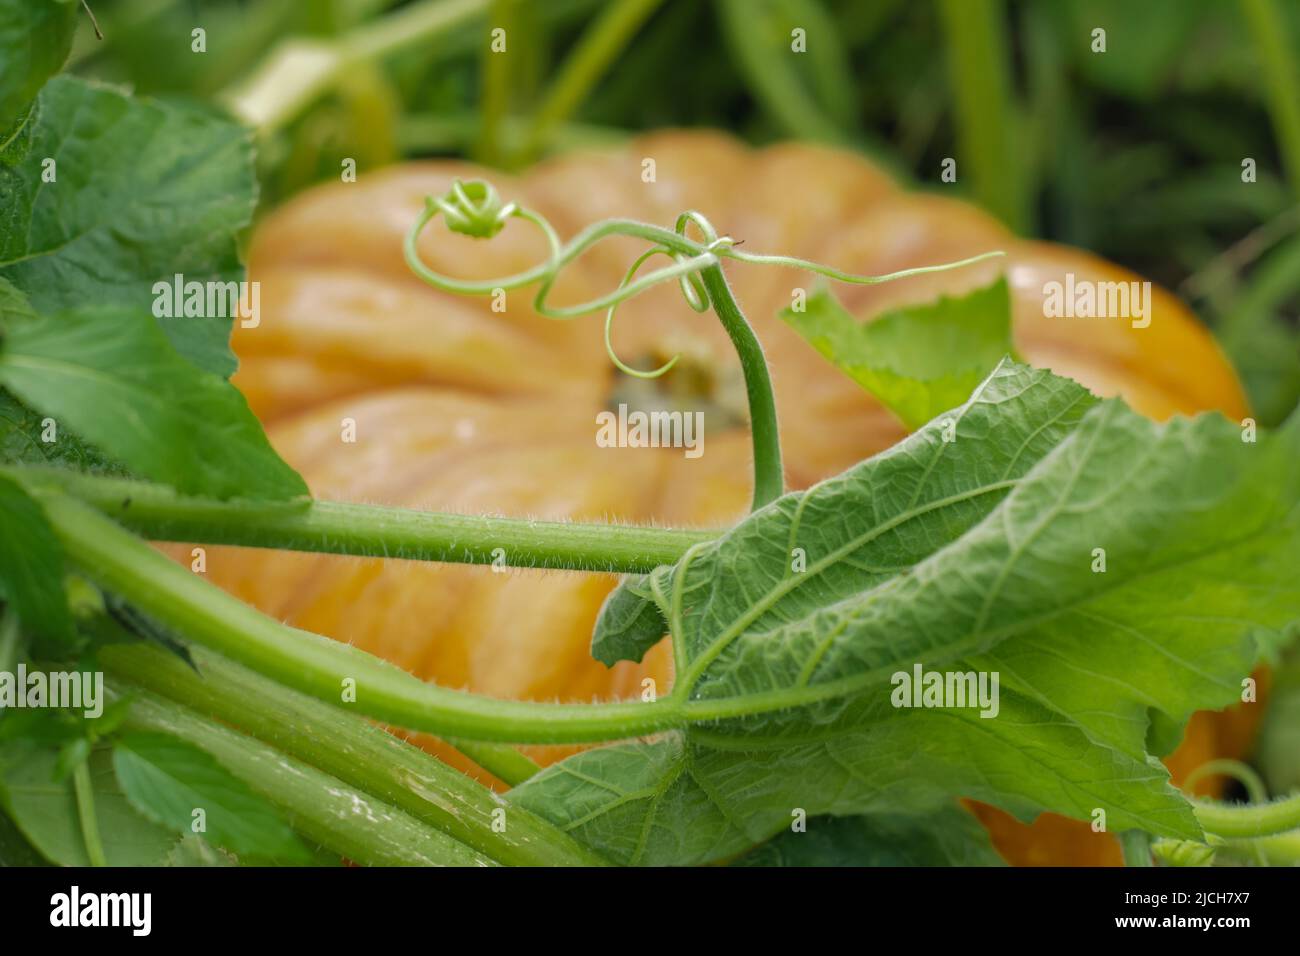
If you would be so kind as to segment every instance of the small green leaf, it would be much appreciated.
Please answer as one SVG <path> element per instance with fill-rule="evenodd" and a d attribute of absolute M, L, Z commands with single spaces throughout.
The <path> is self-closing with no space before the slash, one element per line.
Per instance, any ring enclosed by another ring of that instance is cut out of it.
<path fill-rule="evenodd" d="M 983 866 L 1003 866 L 1004 862 L 993 849 L 987 832 L 972 815 L 951 802 L 930 813 L 886 813 L 847 817 L 818 817 L 807 820 L 805 832 L 788 830 L 737 860 L 733 865 L 770 867 Z"/>
<path fill-rule="evenodd" d="M 187 281 L 237 282 L 245 278 L 238 254 L 236 235 L 250 223 L 257 194 L 249 132 L 210 113 L 141 99 L 80 79 L 61 75 L 45 85 L 27 134 L 0 145 L 0 273 L 28 295 L 35 310 L 44 313 L 88 305 L 125 307 L 135 314 L 152 316 L 155 282 L 171 282 L 178 273 Z M 226 378 L 237 366 L 229 345 L 232 316 L 207 315 L 156 319 L 178 352 L 201 368 Z"/>
<path fill-rule="evenodd" d="M 647 576 L 632 576 L 627 578 L 611 593 L 602 607 L 593 633 L 592 656 L 609 667 L 622 660 L 640 662 L 648 650 L 660 641 L 667 632 L 668 626 L 650 591 Z"/>
<path fill-rule="evenodd" d="M 780 316 L 830 361 L 874 395 L 913 430 L 944 411 L 962 404 L 1004 356 L 1012 352 L 1009 293 L 1004 279 L 961 297 L 942 297 L 935 303 L 894 310 L 864 324 L 847 312 L 828 290 L 818 290 L 807 302 L 803 312 L 787 307 Z"/>
<path fill-rule="evenodd" d="M 0 0 L 0 137 L 4 136 L 48 79 L 61 68 L 70 50 L 79 11 L 78 4 L 69 0 Z"/>
<path fill-rule="evenodd" d="M 136 733 L 121 739 L 114 749 L 113 760 L 121 787 L 132 804 L 146 817 L 183 835 L 192 834 L 196 819 L 202 819 L 206 828 L 202 831 L 211 842 L 243 857 L 290 863 L 306 863 L 311 856 L 275 808 L 258 796 L 206 752 L 172 736 L 150 733 Z"/>
<path fill-rule="evenodd" d="M 45 642 L 40 651 L 56 654 L 74 644 L 74 630 L 64 588 L 64 558 L 61 546 L 38 503 L 13 481 L 0 475 L 0 592 L 25 629 Z"/>
<path fill-rule="evenodd" d="M 108 451 L 138 474 L 168 484 L 185 493 L 223 498 L 287 499 L 308 493 L 304 481 L 275 454 L 240 392 L 218 375 L 197 369 L 176 352 L 147 312 L 121 307 L 87 307 L 46 316 L 12 308 L 12 299 L 0 298 L 0 321 L 5 329 L 0 351 L 0 383 L 31 405 Z"/>
<path fill-rule="evenodd" d="M 49 861 L 63 866 L 89 866 L 78 816 L 72 777 L 56 780 L 57 750 L 24 741 L 0 742 L 0 805 L 27 841 Z M 99 833 L 109 866 L 161 866 L 177 841 L 175 835 L 145 819 L 129 804 L 114 776 L 110 751 L 101 747 L 90 756 L 90 771 Z"/>

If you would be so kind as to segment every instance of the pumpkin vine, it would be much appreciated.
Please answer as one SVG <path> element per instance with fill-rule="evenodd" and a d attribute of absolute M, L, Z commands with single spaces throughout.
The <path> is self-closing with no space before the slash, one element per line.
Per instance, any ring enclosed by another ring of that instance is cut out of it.
<path fill-rule="evenodd" d="M 436 289 L 460 295 L 487 295 L 538 284 L 532 307 L 541 316 L 558 321 L 605 310 L 605 348 L 613 364 L 626 374 L 651 379 L 671 371 L 680 354 L 653 370 L 637 370 L 618 357 L 612 342 L 612 327 L 618 306 L 665 281 L 676 280 L 689 307 L 700 314 L 712 309 L 731 339 L 742 367 L 748 401 L 754 464 L 752 511 L 756 511 L 781 496 L 785 489 L 774 395 L 769 370 L 758 339 L 730 289 L 720 265 L 724 259 L 750 264 L 792 267 L 846 284 L 871 285 L 971 265 L 1005 253 L 993 251 L 953 262 L 911 268 L 881 275 L 860 275 L 797 257 L 750 253 L 740 250 L 736 239 L 719 233 L 704 215 L 691 209 L 679 215 L 673 229 L 623 218 L 611 218 L 591 224 L 565 244 L 543 214 L 514 202 L 505 202 L 494 187 L 486 180 L 455 181 L 445 195 L 427 197 L 425 207 L 407 234 L 404 244 L 405 261 L 417 276 Z M 458 279 L 433 271 L 420 256 L 418 242 L 425 229 L 440 215 L 448 231 L 477 239 L 492 239 L 514 218 L 530 222 L 542 232 L 549 250 L 546 260 L 527 270 L 504 277 L 481 280 Z M 594 245 L 612 236 L 630 236 L 651 244 L 631 265 L 616 289 L 572 306 L 552 306 L 547 300 L 562 270 Z M 653 257 L 663 255 L 673 262 L 638 277 L 641 267 Z M 701 238 L 688 235 L 692 225 Z"/>

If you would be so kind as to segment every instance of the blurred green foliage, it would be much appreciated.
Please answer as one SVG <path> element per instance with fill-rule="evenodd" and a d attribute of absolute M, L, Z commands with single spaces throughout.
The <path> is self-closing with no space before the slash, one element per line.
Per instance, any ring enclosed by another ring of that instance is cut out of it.
<path fill-rule="evenodd" d="M 670 125 L 725 128 L 757 143 L 792 137 L 826 141 L 865 152 L 920 188 L 938 188 L 941 160 L 958 158 L 958 189 L 1022 232 L 1088 248 L 1168 285 L 1193 304 L 1214 328 L 1241 370 L 1261 422 L 1276 423 L 1300 400 L 1300 80 L 1300 3 L 1288 0 L 532 0 L 91 0 L 106 38 L 97 42 L 86 22 L 73 49 L 74 69 L 148 91 L 246 107 L 248 90 L 283 110 L 262 131 L 261 168 L 265 199 L 274 202 L 337 170 L 346 155 L 366 169 L 410 155 L 465 155 L 510 168 L 548 151 L 616 140 L 638 130 Z M 488 58 L 489 27 L 509 23 L 508 59 Z M 191 52 L 191 30 L 206 30 L 206 54 Z M 790 51 L 795 28 L 805 31 L 806 55 Z M 1245 159 L 1254 160 L 1256 182 L 1241 180 Z M 1094 52 L 1096 29 L 1105 29 L 1106 52 Z"/>

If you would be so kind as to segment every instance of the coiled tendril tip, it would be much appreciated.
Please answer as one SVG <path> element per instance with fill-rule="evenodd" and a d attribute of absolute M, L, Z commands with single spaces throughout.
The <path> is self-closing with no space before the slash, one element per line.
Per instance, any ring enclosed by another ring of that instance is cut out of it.
<path fill-rule="evenodd" d="M 513 202 L 503 204 L 499 195 L 493 186 L 485 180 L 472 180 L 463 182 L 457 178 L 443 197 L 427 197 L 428 205 L 442 214 L 445 224 L 450 231 L 476 238 L 491 239 L 502 230 L 509 219 L 517 213 L 519 207 Z"/>

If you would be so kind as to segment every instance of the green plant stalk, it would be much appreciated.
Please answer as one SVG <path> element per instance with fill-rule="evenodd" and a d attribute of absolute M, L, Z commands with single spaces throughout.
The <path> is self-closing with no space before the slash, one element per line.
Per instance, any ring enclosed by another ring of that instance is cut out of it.
<path fill-rule="evenodd" d="M 960 150 L 959 177 L 963 167 L 970 171 L 975 198 L 1016 232 L 1024 232 L 1027 226 L 1028 197 L 1023 194 L 1023 165 L 1013 150 L 1010 132 L 1014 119 L 1010 95 L 1009 59 L 1003 22 L 1005 13 L 1001 0 L 942 0 L 939 7 L 948 50 L 950 79 Z"/>
<path fill-rule="evenodd" d="M 268 746 L 214 722 L 186 708 L 144 691 L 134 693 L 126 727 L 172 735 L 203 749 L 256 792 L 286 812 L 290 826 L 309 839 L 359 864 L 377 866 L 489 866 L 493 862 L 470 847 L 390 806 Z M 130 686 L 106 683 L 110 694 L 119 695 Z"/>
<path fill-rule="evenodd" d="M 81 760 L 75 767 L 72 775 L 79 822 L 88 859 L 92 867 L 104 867 L 108 865 L 99 832 L 95 810 L 93 791 L 87 760 Z"/>
<path fill-rule="evenodd" d="M 1221 775 L 1240 783 L 1244 788 L 1251 804 L 1258 805 L 1268 802 L 1267 789 L 1262 777 L 1255 769 L 1242 761 L 1226 758 L 1221 758 L 1208 761 L 1200 765 L 1184 779 L 1180 786 L 1186 792 L 1191 792 L 1196 782 L 1207 777 Z"/>
<path fill-rule="evenodd" d="M 540 766 L 516 748 L 505 744 L 493 744 L 462 740 L 448 740 L 451 746 L 502 781 L 513 787 L 529 779 L 541 770 Z"/>
<path fill-rule="evenodd" d="M 1265 804 L 1231 805 L 1202 800 L 1193 800 L 1194 811 L 1203 829 L 1208 833 L 1228 839 L 1250 839 L 1275 835 L 1300 829 L 1300 792 L 1291 796 Z"/>
<path fill-rule="evenodd" d="M 189 542 L 415 560 L 489 564 L 499 557 L 509 566 L 639 573 L 676 561 L 691 545 L 716 538 L 720 531 L 556 522 L 425 512 L 397 508 L 318 501 L 277 504 L 240 500 L 223 501 L 182 496 L 165 486 L 147 482 L 86 475 L 59 469 L 0 469 L 31 488 L 43 487 L 67 492 L 147 538 L 160 541 Z"/>
<path fill-rule="evenodd" d="M 1151 836 L 1143 830 L 1131 830 L 1118 834 L 1125 867 L 1150 867 L 1154 866 L 1151 854 Z"/>
<path fill-rule="evenodd" d="M 597 19 L 586 30 L 550 85 L 540 107 L 535 112 L 515 161 L 520 164 L 531 161 L 549 144 L 553 129 L 570 117 L 637 31 L 664 0 L 616 0 L 603 8 Z"/>
<path fill-rule="evenodd" d="M 1293 52 L 1295 39 L 1287 36 L 1286 23 L 1272 0 L 1241 0 L 1242 9 L 1256 47 L 1267 88 L 1270 112 L 1282 157 L 1293 194 L 1300 200 L 1300 72 Z"/>
<path fill-rule="evenodd" d="M 714 265 L 703 270 L 701 276 L 714 310 L 731 340 L 741 363 L 748 397 L 754 464 L 754 483 L 752 509 L 756 511 L 780 497 L 785 491 L 776 407 L 769 371 L 759 340 L 738 306 L 720 266 Z"/>
<path fill-rule="evenodd" d="M 273 679 L 339 707 L 409 729 L 427 731 L 446 738 L 510 742 L 567 743 L 622 739 L 681 726 L 685 720 L 680 700 L 665 698 L 653 703 L 634 701 L 593 704 L 532 703 L 491 698 L 431 685 L 353 646 L 285 625 L 229 595 L 171 560 L 85 504 L 61 495 L 41 495 L 47 515 L 71 562 L 102 588 L 120 596 L 165 627 Z M 342 701 L 344 690 L 355 690 L 355 703 Z"/>
<path fill-rule="evenodd" d="M 197 671 L 172 653 L 144 643 L 103 647 L 99 656 L 108 674 L 220 721 L 393 806 L 499 862 L 510 865 L 605 865 L 603 860 L 557 828 L 522 809 L 511 807 L 504 832 L 493 832 L 493 811 L 506 806 L 497 795 L 434 757 L 365 720 L 287 688 L 199 647 L 190 649 Z"/>
<path fill-rule="evenodd" d="M 1300 830 L 1252 840 L 1230 840 L 1218 849 L 1218 855 L 1231 861 L 1251 865 L 1286 866 L 1300 866 Z"/>

